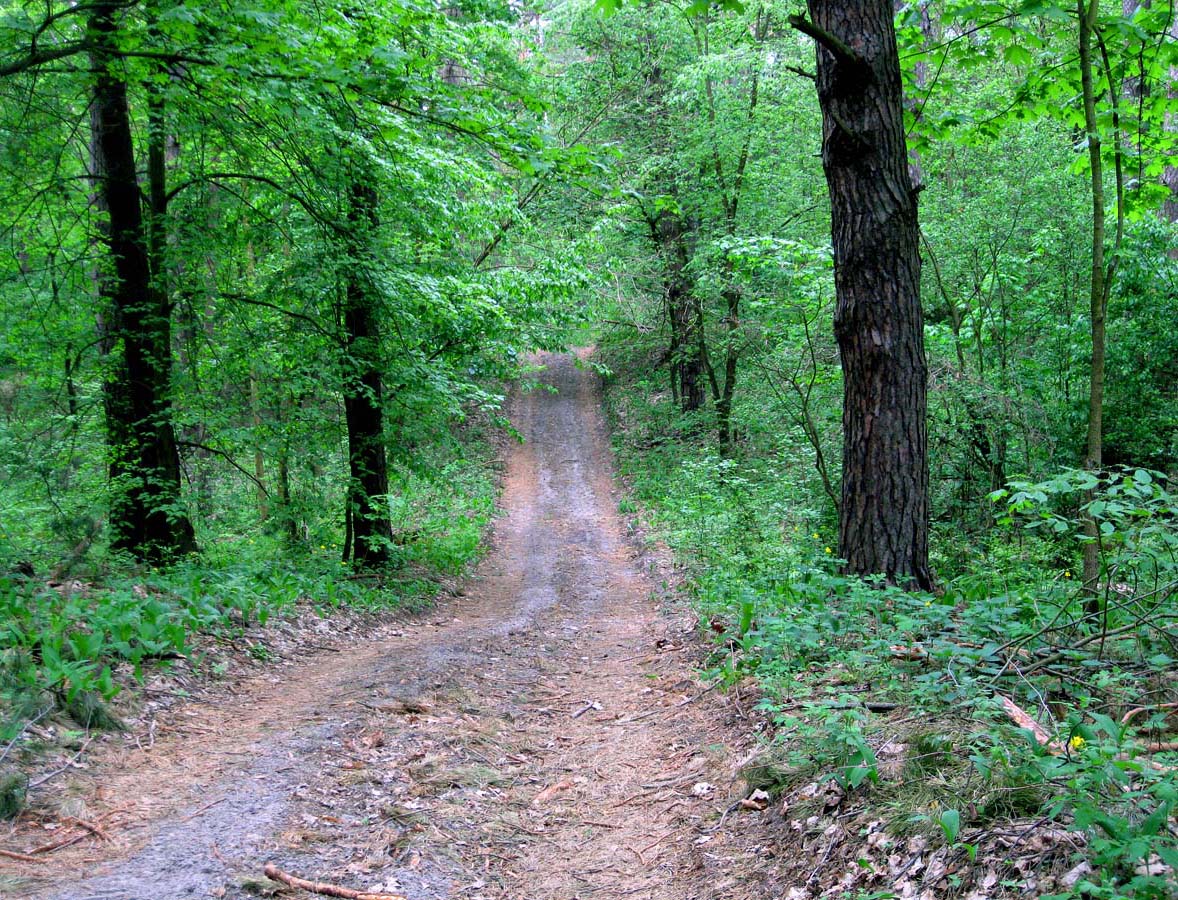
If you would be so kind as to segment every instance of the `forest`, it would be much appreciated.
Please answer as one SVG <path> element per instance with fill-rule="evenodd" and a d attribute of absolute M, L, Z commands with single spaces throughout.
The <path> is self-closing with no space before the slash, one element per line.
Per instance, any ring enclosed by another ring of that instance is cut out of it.
<path fill-rule="evenodd" d="M 716 802 L 688 841 L 703 853 L 714 832 L 779 850 L 707 897 L 1172 897 L 1178 894 L 1178 17 L 1173 0 L 468 0 L 341 3 L 4 0 L 0 7 L 0 811 L 0 859 L 32 870 L 0 877 L 0 896 L 35 896 L 37 863 L 73 852 L 29 848 L 29 828 L 77 827 L 78 841 L 105 842 L 109 820 L 58 808 L 59 773 L 113 747 L 142 748 L 159 683 L 182 705 L 233 679 L 279 671 L 331 636 L 353 644 L 417 616 L 467 617 L 462 602 L 493 582 L 505 624 L 486 647 L 549 654 L 511 610 L 546 592 L 571 611 L 603 581 L 601 607 L 582 614 L 621 635 L 637 601 L 610 599 L 619 579 L 637 579 L 690 621 L 678 675 L 704 686 L 681 714 L 706 729 L 740 708 L 733 742 L 750 741 L 727 808 L 701 774 L 683 796 Z M 506 897 L 575 897 L 574 886 L 520 887 L 501 847 L 478 874 Z M 544 769 L 523 808 L 531 812 L 587 787 Z M 624 568 L 622 544 L 666 557 L 657 576 Z M 588 531 L 559 545 L 505 523 Z M 587 693 L 570 722 L 596 728 L 604 702 Z M 403 881 L 363 896 L 452 896 Z M 585 658 L 566 648 L 546 662 L 576 676 Z M 585 552 L 603 561 L 578 582 L 568 567 Z M 632 692 L 674 692 L 639 672 Z M 621 830 L 608 805 L 582 819 Z M 642 864 L 665 849 L 635 836 Z M 682 883 L 639 896 L 693 896 Z M 602 431 L 608 452 L 573 445 Z M 618 875 L 597 896 L 630 896 Z M 522 565 L 515 589 L 494 579 Z M 530 588 L 536 566 L 557 580 Z"/>

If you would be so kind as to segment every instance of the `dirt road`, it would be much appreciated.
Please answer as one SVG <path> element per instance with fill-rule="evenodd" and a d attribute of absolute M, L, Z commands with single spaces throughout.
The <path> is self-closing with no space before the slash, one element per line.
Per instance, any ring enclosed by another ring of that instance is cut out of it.
<path fill-rule="evenodd" d="M 585 898 L 661 900 L 779 895 L 741 876 L 766 848 L 720 824 L 740 817 L 733 767 L 746 750 L 738 729 L 724 729 L 731 708 L 693 678 L 690 616 L 660 612 L 654 581 L 620 519 L 596 380 L 566 357 L 547 357 L 544 378 L 556 391 L 536 390 L 516 398 L 510 413 L 525 442 L 509 450 L 502 505 L 490 552 L 462 590 L 422 619 L 388 626 L 348 645 L 239 685 L 232 694 L 182 710 L 177 727 L 159 739 L 97 763 L 84 802 L 92 813 L 116 811 L 108 842 L 64 850 L 39 867 L 11 863 L 7 896 L 36 896 L 58 900 L 161 900 L 256 897 L 278 887 L 260 874 L 268 860 L 299 876 L 424 900 L 443 898 L 534 900 Z"/>

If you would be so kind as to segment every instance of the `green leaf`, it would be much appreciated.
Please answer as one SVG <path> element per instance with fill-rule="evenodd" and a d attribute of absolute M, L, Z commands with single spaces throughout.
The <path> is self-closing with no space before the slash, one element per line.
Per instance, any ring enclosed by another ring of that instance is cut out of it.
<path fill-rule="evenodd" d="M 1031 53 L 1022 46 L 1015 44 L 1011 44 L 1006 47 L 1003 53 L 1003 58 L 1007 63 L 1018 66 L 1030 66 L 1034 61 Z"/>
<path fill-rule="evenodd" d="M 960 833 L 961 823 L 961 819 L 960 812 L 955 809 L 945 809 L 938 818 L 938 822 L 946 838 L 947 842 L 951 844 L 955 843 Z"/>

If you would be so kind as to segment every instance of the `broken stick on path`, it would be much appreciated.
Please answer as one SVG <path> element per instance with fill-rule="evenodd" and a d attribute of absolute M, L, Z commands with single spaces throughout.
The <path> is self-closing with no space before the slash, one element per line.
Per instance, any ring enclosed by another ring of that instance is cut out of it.
<path fill-rule="evenodd" d="M 264 874 L 271 879 L 311 893 L 341 898 L 345 900 L 407 900 L 406 896 L 380 892 L 365 892 L 327 883 L 310 881 L 285 872 L 272 863 L 267 863 L 263 869 Z"/>

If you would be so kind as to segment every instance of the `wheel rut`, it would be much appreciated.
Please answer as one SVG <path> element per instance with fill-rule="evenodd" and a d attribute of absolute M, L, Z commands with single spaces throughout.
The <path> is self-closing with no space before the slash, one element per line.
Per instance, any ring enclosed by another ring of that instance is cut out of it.
<path fill-rule="evenodd" d="M 192 704 L 181 726 L 157 743 L 96 760 L 88 805 L 123 824 L 109 843 L 64 851 L 42 867 L 22 870 L 27 896 L 56 900 L 166 900 L 265 897 L 281 887 L 261 876 L 266 861 L 301 877 L 422 900 L 441 898 L 544 900 L 583 898 L 666 900 L 766 896 L 759 858 L 772 855 L 772 834 L 724 826 L 740 799 L 734 770 L 748 750 L 747 729 L 729 727 L 734 705 L 707 692 L 693 676 L 691 615 L 660 610 L 652 564 L 642 559 L 617 511 L 616 490 L 597 380 L 568 356 L 543 355 L 542 387 L 513 397 L 509 413 L 524 442 L 509 448 L 501 506 L 488 553 L 459 595 L 442 603 L 425 617 L 384 627 L 345 652 L 319 654 L 296 666 L 251 680 L 213 703 Z"/>

